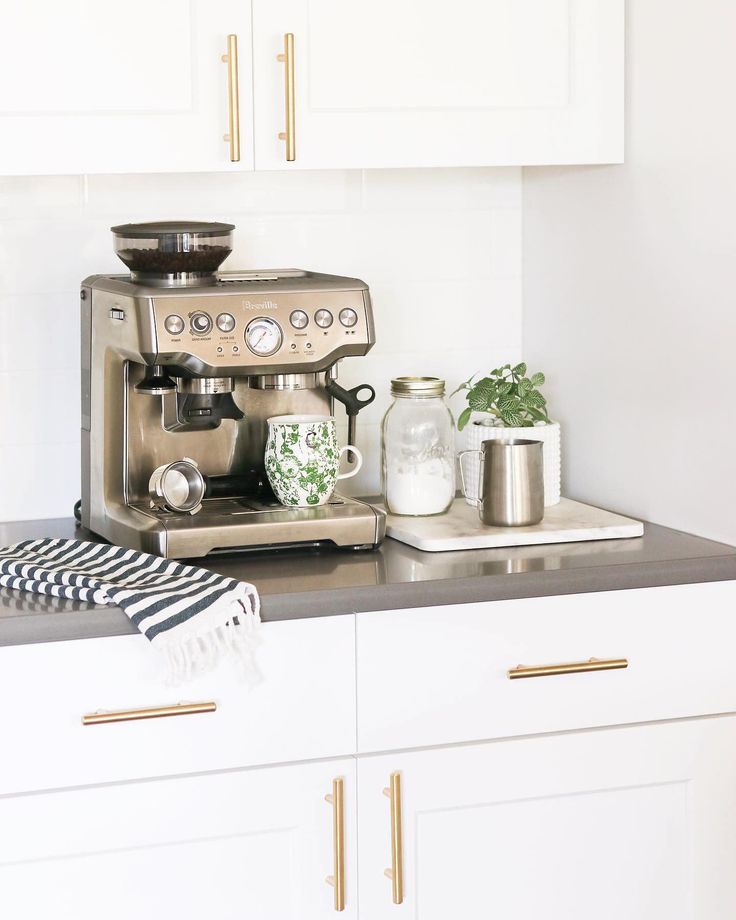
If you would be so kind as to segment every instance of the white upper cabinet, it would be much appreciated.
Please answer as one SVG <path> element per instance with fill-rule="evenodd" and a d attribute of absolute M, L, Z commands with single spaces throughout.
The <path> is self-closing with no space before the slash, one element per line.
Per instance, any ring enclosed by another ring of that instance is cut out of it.
<path fill-rule="evenodd" d="M 450 3 L 420 0 L 253 0 L 255 141 L 256 169 L 543 164 L 618 162 L 623 159 L 623 4 L 622 0 L 456 0 Z M 281 62 L 286 34 L 293 34 L 293 161 L 287 162 L 287 143 L 278 133 L 287 133 L 289 62 Z"/>
<path fill-rule="evenodd" d="M 9 5 L 0 35 L 0 175 L 36 174 L 404 167 L 619 162 L 623 154 L 623 0 L 455 0 L 451 3 L 402 0 L 130 0 L 123 9 L 91 0 L 41 1 Z M 237 68 L 222 60 L 229 47 L 228 35 L 237 38 Z M 239 156 L 224 134 L 239 138 Z"/>
<path fill-rule="evenodd" d="M 252 127 L 251 12 L 249 0 L 129 0 L 122 8 L 93 0 L 42 1 L 6 5 L 0 37 L 0 175 L 27 174 L 253 169 Z M 228 66 L 221 57 L 228 52 L 228 34 L 236 35 L 240 57 L 239 76 L 240 160 L 232 163 L 230 145 L 222 138 L 229 130 Z"/>

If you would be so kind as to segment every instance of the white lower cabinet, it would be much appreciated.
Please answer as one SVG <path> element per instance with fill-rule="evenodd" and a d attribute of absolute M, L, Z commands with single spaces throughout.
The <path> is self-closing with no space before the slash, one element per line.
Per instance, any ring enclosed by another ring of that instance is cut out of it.
<path fill-rule="evenodd" d="M 0 916 L 5 920 L 169 920 L 215 920 L 318 920 L 334 915 L 334 891 L 325 878 L 333 873 L 333 807 L 324 798 L 332 792 L 333 779 L 344 778 L 345 918 L 356 917 L 355 761 L 346 760 L 186 777 L 0 798 Z"/>
<path fill-rule="evenodd" d="M 406 916 L 420 920 L 471 920 L 501 917 L 517 920 L 622 920 L 723 920 L 736 915 L 736 717 L 721 717 L 497 742 L 359 759 L 358 771 L 360 916 L 369 920 Z M 403 903 L 393 904 L 393 883 L 383 872 L 392 865 L 390 803 L 382 791 L 395 771 L 401 779 L 403 882 Z"/>

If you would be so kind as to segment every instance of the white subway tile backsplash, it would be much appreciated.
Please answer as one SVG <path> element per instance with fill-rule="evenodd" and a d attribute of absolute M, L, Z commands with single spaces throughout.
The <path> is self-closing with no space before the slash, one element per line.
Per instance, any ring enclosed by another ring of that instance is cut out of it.
<path fill-rule="evenodd" d="M 111 223 L 164 219 L 230 220 L 239 215 L 285 213 L 325 213 L 350 209 L 360 206 L 361 176 L 359 171 L 300 171 L 291 172 L 281 171 L 267 172 L 134 175 L 95 175 L 87 177 L 87 210 L 91 215 L 108 217 Z"/>
<path fill-rule="evenodd" d="M 83 176 L 24 176 L 22 177 L 0 177 L 0 220 L 17 219 L 34 219 L 60 217 L 69 218 L 81 215 L 83 207 Z"/>
<path fill-rule="evenodd" d="M 20 294 L 0 296 L 0 372 L 24 371 L 45 372 L 50 369 L 79 371 L 80 337 L 78 315 L 79 291 L 76 287 L 70 291 L 53 294 Z M 0 402 L 4 396 L 0 390 Z"/>
<path fill-rule="evenodd" d="M 70 440 L 80 429 L 80 370 L 78 366 L 74 368 L 60 371 L 46 370 L 42 373 L 22 371 L 0 373 L 0 448 L 6 451 L 17 445 L 42 445 Z"/>
<path fill-rule="evenodd" d="M 71 433 L 73 439 L 60 443 L 48 442 L 41 446 L 37 444 L 0 448 L 0 519 L 7 521 L 61 517 L 70 517 L 74 504 L 80 496 L 79 460 L 80 456 L 79 429 Z"/>
<path fill-rule="evenodd" d="M 378 400 L 359 417 L 359 443 L 366 465 L 355 478 L 345 482 L 346 493 L 377 492 L 380 486 L 380 421 L 390 401 L 389 378 L 402 374 L 432 374 L 445 377 L 449 391 L 470 374 L 521 356 L 521 177 L 518 168 L 349 171 L 41 177 L 0 179 L 0 448 L 0 520 L 68 516 L 79 493 L 79 282 L 89 274 L 125 271 L 113 253 L 109 226 L 129 221 L 180 218 L 226 220 L 236 224 L 234 251 L 224 268 L 297 267 L 364 278 L 374 297 L 377 343 L 369 356 L 344 360 L 339 378 L 346 387 L 369 381 L 379 392 Z M 463 405 L 457 397 L 452 406 L 456 414 Z M 342 443 L 347 427 L 341 420 Z"/>
<path fill-rule="evenodd" d="M 495 347 L 500 344 L 518 350 L 520 342 L 521 279 L 500 279 L 460 278 L 449 281 L 430 279 L 420 282 L 402 282 L 370 284 L 377 340 L 372 352 L 386 354 L 437 349 L 438 344 L 454 350 L 473 349 L 486 340 Z"/>
<path fill-rule="evenodd" d="M 89 274 L 120 270 L 122 265 L 112 252 L 109 223 L 92 220 L 72 219 L 45 219 L 41 217 L 36 219 L 0 221 L 0 295 L 54 293 L 78 289 L 80 281 Z M 78 315 L 78 302 L 76 298 L 70 306 L 69 316 L 72 323 Z"/>
<path fill-rule="evenodd" d="M 406 169 L 372 170 L 364 172 L 363 193 L 363 206 L 368 210 L 426 212 L 435 213 L 446 210 L 486 210 L 497 207 L 521 208 L 521 170 L 517 167 L 506 168 Z"/>

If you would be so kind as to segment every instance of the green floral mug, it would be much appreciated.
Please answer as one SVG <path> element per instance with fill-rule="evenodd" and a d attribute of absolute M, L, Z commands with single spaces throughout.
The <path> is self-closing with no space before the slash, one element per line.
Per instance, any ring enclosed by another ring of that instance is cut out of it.
<path fill-rule="evenodd" d="M 361 453 L 352 445 L 339 448 L 337 443 L 336 422 L 333 417 L 312 415 L 285 415 L 268 418 L 268 438 L 265 451 L 265 469 L 273 491 L 281 504 L 294 507 L 312 507 L 326 504 L 333 494 L 337 481 L 352 477 L 360 470 L 363 461 Z M 342 456 L 349 449 L 357 459 L 355 468 L 346 473 L 340 474 L 339 467 Z"/>

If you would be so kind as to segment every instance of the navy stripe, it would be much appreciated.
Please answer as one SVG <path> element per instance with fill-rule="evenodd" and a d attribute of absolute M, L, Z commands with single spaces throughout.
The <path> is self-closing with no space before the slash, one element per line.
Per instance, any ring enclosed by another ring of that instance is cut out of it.
<path fill-rule="evenodd" d="M 30 591 L 46 597 L 58 597 L 120 606 L 149 639 L 168 633 L 175 635 L 176 627 L 186 623 L 204 611 L 216 607 L 222 611 L 221 625 L 241 622 L 244 618 L 232 612 L 235 605 L 226 603 L 230 594 L 234 600 L 254 590 L 231 578 L 194 566 L 104 543 L 47 538 L 23 541 L 13 546 L 0 549 L 0 586 L 22 591 Z M 144 624 L 152 619 L 159 620 L 146 628 Z"/>
<path fill-rule="evenodd" d="M 187 621 L 202 611 L 210 607 L 218 600 L 233 589 L 228 587 L 221 589 L 214 594 L 208 595 L 186 609 L 159 623 L 151 626 L 147 629 L 142 630 L 145 636 L 150 640 L 161 633 L 167 631 L 176 626 Z"/>

